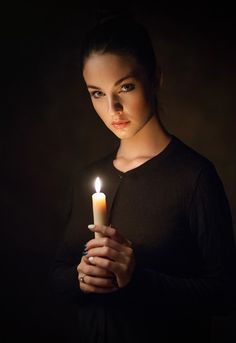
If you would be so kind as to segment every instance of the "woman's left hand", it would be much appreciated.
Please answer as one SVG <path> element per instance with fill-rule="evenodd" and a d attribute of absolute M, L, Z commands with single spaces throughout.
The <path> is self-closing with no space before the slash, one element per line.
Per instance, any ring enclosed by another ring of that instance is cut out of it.
<path fill-rule="evenodd" d="M 87 242 L 86 246 L 87 256 L 91 264 L 98 266 L 114 273 L 119 288 L 125 287 L 130 281 L 132 277 L 135 266 L 135 261 L 134 254 L 133 250 L 131 246 L 131 242 L 124 237 L 118 230 L 111 227 L 105 226 L 95 225 L 90 225 L 89 228 L 92 231 L 101 233 L 103 237 L 99 238 L 95 238 Z"/>

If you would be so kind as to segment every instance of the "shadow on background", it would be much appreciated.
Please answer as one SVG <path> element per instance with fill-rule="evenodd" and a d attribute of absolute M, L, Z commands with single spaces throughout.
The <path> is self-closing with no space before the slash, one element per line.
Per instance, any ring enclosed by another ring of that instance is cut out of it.
<path fill-rule="evenodd" d="M 78 73 L 75 47 L 85 31 L 93 22 L 95 14 L 87 9 L 70 10 L 38 7 L 25 8 L 19 5 L 13 8 L 6 8 L 4 13 L 2 80 L 6 103 L 1 116 L 1 208 L 2 212 L 1 261 L 2 288 L 1 295 L 3 323 L 1 334 L 4 340 L 19 337 L 36 342 L 48 337 L 63 342 L 63 334 L 58 335 L 63 319 L 57 315 L 57 309 L 52 299 L 48 282 L 48 272 L 59 242 L 63 234 L 68 211 L 70 183 L 73 175 L 87 163 L 107 152 L 107 146 L 111 149 L 118 143 L 94 114 Z M 231 206 L 235 229 L 236 211 L 236 190 L 235 177 L 236 173 L 235 148 L 235 71 L 234 18 L 229 8 L 193 9 L 161 9 L 157 12 L 147 8 L 136 5 L 135 10 L 138 18 L 146 24 L 152 36 L 164 71 L 164 82 L 161 98 L 163 109 L 162 120 L 171 132 L 202 153 L 214 162 L 224 183 Z M 213 324 L 213 343 L 232 342 L 236 339 L 235 327 L 236 320 L 234 314 L 227 318 L 216 318 Z"/>

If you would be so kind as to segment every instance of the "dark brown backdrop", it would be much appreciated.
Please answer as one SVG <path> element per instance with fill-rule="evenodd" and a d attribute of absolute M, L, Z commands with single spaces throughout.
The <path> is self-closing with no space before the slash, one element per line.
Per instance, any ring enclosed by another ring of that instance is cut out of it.
<path fill-rule="evenodd" d="M 74 48 L 85 30 L 93 23 L 94 11 L 84 10 L 34 6 L 30 8 L 21 4 L 13 7 L 9 6 L 2 11 L 3 21 L 2 78 L 4 97 L 1 118 L 1 203 L 2 217 L 1 260 L 2 290 L 1 295 L 3 322 L 2 337 L 21 337 L 36 342 L 49 337 L 56 339 L 58 326 L 56 312 L 51 301 L 48 283 L 48 270 L 59 240 L 64 231 L 65 203 L 72 175 L 88 162 L 104 154 L 117 143 L 93 112 L 76 70 L 76 58 Z M 235 32 L 233 10 L 227 6 L 206 8 L 198 4 L 197 8 L 176 7 L 155 9 L 136 5 L 134 10 L 138 18 L 146 24 L 152 36 L 164 73 L 164 81 L 161 97 L 163 108 L 162 120 L 170 131 L 214 162 L 224 183 L 231 206 L 235 228 L 236 209 L 235 106 Z M 236 319 L 234 314 L 226 319 L 216 318 L 213 328 L 213 342 L 233 342 L 236 337 L 235 329 Z"/>

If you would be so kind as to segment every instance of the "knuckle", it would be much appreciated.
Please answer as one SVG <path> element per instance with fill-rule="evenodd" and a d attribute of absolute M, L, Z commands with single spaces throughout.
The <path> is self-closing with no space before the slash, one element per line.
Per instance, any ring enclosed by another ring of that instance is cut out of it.
<path fill-rule="evenodd" d="M 122 272 L 125 273 L 128 271 L 128 267 L 127 264 L 121 264 L 120 267 Z"/>
<path fill-rule="evenodd" d="M 106 234 L 107 230 L 107 228 L 104 224 L 102 227 L 101 225 L 101 230 L 103 234 Z"/>
<path fill-rule="evenodd" d="M 109 255 L 111 249 L 109 247 L 105 247 L 104 249 L 104 253 L 107 255 Z"/>
<path fill-rule="evenodd" d="M 89 285 L 91 284 L 92 278 L 91 276 L 87 275 L 85 277 L 85 283 Z"/>
<path fill-rule="evenodd" d="M 84 272 L 87 276 L 88 275 L 91 273 L 91 267 L 90 266 L 86 266 L 86 268 L 84 268 Z"/>
<path fill-rule="evenodd" d="M 112 261 L 108 260 L 105 260 L 104 263 L 105 267 L 109 268 L 108 269 L 112 267 Z"/>
<path fill-rule="evenodd" d="M 105 237 L 103 241 L 104 246 L 107 246 L 109 243 L 109 238 L 107 237 Z"/>
<path fill-rule="evenodd" d="M 86 263 L 86 256 L 82 256 L 81 261 L 81 263 L 84 263 L 82 264 Z"/>
<path fill-rule="evenodd" d="M 86 289 L 86 288 L 84 284 L 83 283 L 79 283 L 80 287 L 80 288 L 84 293 Z"/>
<path fill-rule="evenodd" d="M 108 231 L 109 229 L 108 233 L 109 232 L 111 236 L 115 236 L 117 231 L 117 230 L 111 227 L 108 227 Z"/>
<path fill-rule="evenodd" d="M 90 270 L 91 267 L 88 265 L 86 265 L 83 270 L 84 273 L 86 274 L 90 274 L 91 271 Z"/>

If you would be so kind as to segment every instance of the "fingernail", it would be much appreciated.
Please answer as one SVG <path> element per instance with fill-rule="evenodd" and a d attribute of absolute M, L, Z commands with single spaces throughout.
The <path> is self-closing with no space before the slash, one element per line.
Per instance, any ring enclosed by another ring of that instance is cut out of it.
<path fill-rule="evenodd" d="M 82 255 L 84 256 L 88 254 L 88 252 L 87 251 L 83 251 Z"/>
<path fill-rule="evenodd" d="M 95 225 L 93 224 L 89 224 L 88 227 L 90 229 L 94 229 L 95 227 Z"/>
<path fill-rule="evenodd" d="M 88 259 L 91 264 L 93 261 L 93 256 L 90 256 Z"/>

